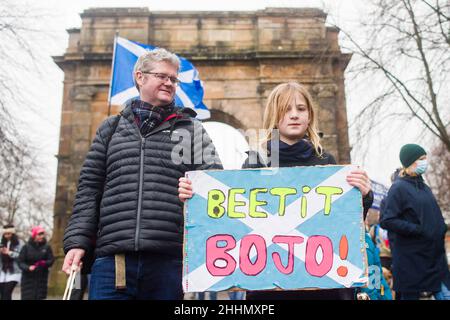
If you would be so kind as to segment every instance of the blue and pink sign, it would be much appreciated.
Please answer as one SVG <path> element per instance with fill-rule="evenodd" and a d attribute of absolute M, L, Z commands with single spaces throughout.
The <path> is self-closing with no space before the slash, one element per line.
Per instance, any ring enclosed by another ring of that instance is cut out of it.
<path fill-rule="evenodd" d="M 185 204 L 185 232 L 183 278 L 184 292 L 220 291 L 235 288 L 250 290 L 325 288 L 340 288 L 359 287 L 367 284 L 367 263 L 365 253 L 364 230 L 361 192 L 346 182 L 346 176 L 355 166 L 326 166 L 318 167 L 268 168 L 264 169 L 192 171 L 185 174 L 192 181 L 194 196 Z"/>

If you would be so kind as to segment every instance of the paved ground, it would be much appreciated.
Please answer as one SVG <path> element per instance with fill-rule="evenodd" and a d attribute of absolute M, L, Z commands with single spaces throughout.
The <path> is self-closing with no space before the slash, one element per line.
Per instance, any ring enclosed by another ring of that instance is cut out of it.
<path fill-rule="evenodd" d="M 13 292 L 12 297 L 13 300 L 20 300 L 21 298 L 20 290 L 20 286 L 16 286 L 16 287 Z M 61 297 L 48 297 L 47 300 L 60 300 L 63 298 Z M 86 298 L 87 300 L 87 295 Z"/>
<path fill-rule="evenodd" d="M 13 300 L 20 300 L 20 286 L 16 286 L 16 287 L 13 292 Z M 219 292 L 217 296 L 218 300 L 229 300 L 229 297 L 227 292 Z M 191 293 L 187 293 L 186 295 L 185 293 L 185 300 L 196 300 L 196 298 L 195 294 Z M 60 300 L 63 298 L 61 297 L 48 297 L 47 300 Z M 420 299 L 422 300 L 433 300 L 435 299 L 431 296 L 432 297 L 426 297 Z M 205 293 L 205 300 L 210 300 L 209 293 Z M 87 300 L 87 293 L 85 296 L 85 300 Z"/>
<path fill-rule="evenodd" d="M 13 300 L 20 300 L 20 287 L 18 286 L 16 286 L 13 292 L 12 297 Z"/>
<path fill-rule="evenodd" d="M 13 292 L 12 296 L 13 300 L 20 300 L 20 286 L 16 286 L 16 287 Z M 227 292 L 219 292 L 217 296 L 219 301 L 220 300 L 229 300 L 229 298 Z M 187 293 L 189 294 L 185 294 L 185 300 L 195 300 L 195 295 L 192 293 Z M 63 298 L 61 297 L 48 297 L 47 300 L 60 300 Z M 205 298 L 207 300 L 209 300 L 209 293 L 206 293 Z M 85 298 L 87 301 L 87 295 L 86 293 Z"/>

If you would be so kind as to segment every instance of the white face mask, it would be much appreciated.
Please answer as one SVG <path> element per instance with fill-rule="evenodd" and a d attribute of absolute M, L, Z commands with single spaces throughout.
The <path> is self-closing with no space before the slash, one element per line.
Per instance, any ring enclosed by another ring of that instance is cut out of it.
<path fill-rule="evenodd" d="M 428 163 L 426 159 L 422 160 L 418 160 L 417 162 L 417 165 L 415 171 L 415 173 L 420 175 L 425 173 L 427 169 L 428 165 Z"/>

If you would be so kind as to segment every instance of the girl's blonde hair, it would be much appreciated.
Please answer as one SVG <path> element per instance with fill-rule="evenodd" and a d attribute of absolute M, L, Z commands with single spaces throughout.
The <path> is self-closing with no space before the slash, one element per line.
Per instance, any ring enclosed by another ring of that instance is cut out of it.
<path fill-rule="evenodd" d="M 407 174 L 406 168 L 402 167 L 399 172 L 399 177 L 405 177 Z"/>
<path fill-rule="evenodd" d="M 406 176 L 414 176 L 414 172 L 410 172 L 412 171 L 410 169 L 412 165 L 407 168 L 403 167 L 402 167 L 399 173 L 399 177 L 403 177 L 402 178 Z"/>
<path fill-rule="evenodd" d="M 267 130 L 264 138 L 262 142 L 262 147 L 265 148 L 268 141 L 270 141 L 272 137 L 272 131 L 277 128 L 279 122 L 283 118 L 297 93 L 301 94 L 304 98 L 306 102 L 308 110 L 310 122 L 306 131 L 306 135 L 313 146 L 317 155 L 322 157 L 323 150 L 317 128 L 317 121 L 315 113 L 315 107 L 311 96 L 305 86 L 295 82 L 287 82 L 279 85 L 273 89 L 268 98 L 263 118 L 263 128 Z"/>

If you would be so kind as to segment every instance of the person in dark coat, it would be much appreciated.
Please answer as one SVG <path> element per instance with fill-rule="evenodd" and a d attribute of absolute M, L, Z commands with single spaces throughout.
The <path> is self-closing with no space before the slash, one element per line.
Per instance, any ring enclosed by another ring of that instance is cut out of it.
<path fill-rule="evenodd" d="M 320 137 L 316 128 L 316 116 L 311 96 L 304 86 L 293 82 L 278 85 L 269 95 L 263 119 L 263 128 L 267 130 L 268 135 L 265 140 L 268 158 L 263 160 L 263 156 L 255 151 L 248 151 L 249 156 L 242 167 L 246 168 L 279 167 L 328 165 L 336 164 L 336 160 L 331 154 L 324 151 L 320 143 Z M 340 300 L 355 300 L 355 289 L 348 289 L 313 290 L 295 291 L 247 291 L 246 300 L 297 300 L 301 299 Z M 370 181 L 365 171 L 359 169 L 351 173 L 347 178 L 347 183 L 360 189 L 363 196 L 363 206 L 366 214 L 373 202 L 373 194 L 371 190 Z M 180 199 L 184 200 L 193 196 L 190 180 L 182 178 L 179 185 Z M 279 139 L 278 159 L 274 158 L 277 163 L 268 160 L 272 153 L 270 140 L 275 139 L 272 135 L 274 128 L 279 130 Z"/>
<path fill-rule="evenodd" d="M 32 229 L 32 235 L 28 242 L 23 247 L 19 255 L 19 266 L 22 270 L 21 289 L 21 300 L 43 300 L 47 298 L 48 279 L 49 269 L 54 262 L 54 258 L 52 250 L 45 237 L 45 232 L 44 228 L 37 226 Z"/>
<path fill-rule="evenodd" d="M 175 105 L 175 94 L 179 79 L 180 60 L 176 55 L 162 48 L 157 48 L 140 56 L 135 65 L 133 75 L 140 98 L 128 100 L 120 114 L 106 119 L 100 126 L 82 167 L 72 213 L 64 235 L 64 247 L 65 257 L 62 269 L 67 274 L 87 263 L 87 257 L 94 255 L 89 284 L 89 299 L 96 300 L 174 300 L 183 299 L 182 273 L 183 234 L 184 228 L 183 205 L 178 196 L 178 179 L 190 170 L 221 169 L 222 165 L 210 138 L 199 121 L 195 119 L 196 112 L 189 108 L 181 108 Z"/>
<path fill-rule="evenodd" d="M 425 172 L 427 167 L 427 160 L 426 151 L 420 146 L 416 144 L 407 144 L 400 149 L 400 160 L 403 166 L 402 171 L 389 190 L 380 223 L 383 228 L 394 234 L 395 238 L 393 246 L 393 264 L 394 290 L 398 291 L 402 300 L 419 300 L 421 292 L 433 292 L 435 299 L 450 300 L 450 276 L 445 249 L 445 235 L 448 230 L 437 202 L 430 188 L 426 185 L 422 176 Z"/>

